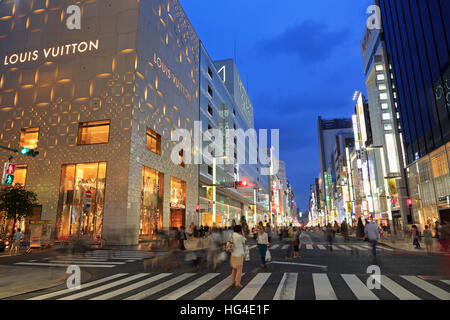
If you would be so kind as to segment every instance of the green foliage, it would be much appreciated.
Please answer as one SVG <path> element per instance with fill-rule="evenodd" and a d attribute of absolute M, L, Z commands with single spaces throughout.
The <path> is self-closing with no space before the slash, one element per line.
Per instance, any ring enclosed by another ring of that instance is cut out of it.
<path fill-rule="evenodd" d="M 37 196 L 34 192 L 25 190 L 20 184 L 13 187 L 10 187 L 0 192 L 0 211 L 5 212 L 8 219 L 21 220 L 22 218 L 31 216 L 33 213 L 33 207 L 38 206 Z"/>

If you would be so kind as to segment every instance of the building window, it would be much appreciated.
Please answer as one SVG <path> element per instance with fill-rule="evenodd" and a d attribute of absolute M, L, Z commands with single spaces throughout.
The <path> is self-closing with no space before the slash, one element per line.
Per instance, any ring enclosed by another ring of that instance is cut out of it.
<path fill-rule="evenodd" d="M 94 163 L 63 165 L 61 176 L 56 228 L 56 235 L 57 239 L 67 239 L 71 236 L 80 234 L 89 235 L 92 239 L 97 239 L 101 238 L 103 227 L 103 215 L 105 204 L 106 162 Z"/>
<path fill-rule="evenodd" d="M 237 174 L 238 172 L 237 173 L 237 168 L 234 168 L 234 174 L 238 175 Z"/>
<path fill-rule="evenodd" d="M 210 67 L 208 67 L 208 73 L 211 79 L 212 79 L 213 75 L 213 73 Z"/>
<path fill-rule="evenodd" d="M 392 125 L 390 124 L 385 124 L 384 126 L 384 130 L 387 131 L 391 131 L 392 129 Z"/>
<path fill-rule="evenodd" d="M 385 120 L 391 120 L 391 115 L 388 113 L 383 113 L 382 115 L 382 119 Z"/>
<path fill-rule="evenodd" d="M 210 166 L 208 166 L 208 174 L 212 176 L 213 174 L 213 168 Z"/>
<path fill-rule="evenodd" d="M 209 104 L 208 107 L 208 112 L 212 117 L 213 113 L 213 110 L 211 106 Z"/>
<path fill-rule="evenodd" d="M 84 145 L 97 144 L 108 143 L 109 139 L 110 120 L 106 120 L 104 121 L 99 121 L 80 123 L 79 126 L 77 141 L 77 145 Z"/>
<path fill-rule="evenodd" d="M 36 149 L 37 148 L 39 132 L 39 128 L 28 128 L 26 129 L 22 129 L 21 132 L 20 138 L 20 142 L 19 146 L 22 148 Z"/>
<path fill-rule="evenodd" d="M 212 128 L 212 127 L 209 123 L 208 125 L 208 130 L 211 130 Z"/>
<path fill-rule="evenodd" d="M 14 177 L 13 186 L 15 186 L 19 184 L 23 187 L 25 187 L 26 181 L 27 169 L 27 165 L 16 165 L 16 168 L 14 173 Z"/>
<path fill-rule="evenodd" d="M 378 89 L 381 91 L 388 89 L 387 88 L 386 84 L 379 84 Z"/>
<path fill-rule="evenodd" d="M 140 239 L 149 239 L 156 235 L 156 230 L 162 230 L 164 187 L 164 174 L 150 168 L 143 166 L 142 173 L 141 200 L 141 207 L 139 231 L 139 235 Z"/>
<path fill-rule="evenodd" d="M 213 97 L 213 92 L 212 88 L 208 85 L 208 92 L 211 97 Z"/>
<path fill-rule="evenodd" d="M 384 71 L 384 66 L 380 64 L 378 65 L 376 65 L 376 71 Z"/>
<path fill-rule="evenodd" d="M 382 81 L 380 80 L 385 80 L 385 75 L 383 74 L 378 74 L 377 76 L 377 80 Z"/>
<path fill-rule="evenodd" d="M 383 100 L 387 100 L 388 98 L 388 97 L 387 93 L 380 93 L 380 99 Z"/>
<path fill-rule="evenodd" d="M 382 102 L 381 107 L 383 110 L 387 110 L 389 107 L 388 103 L 383 103 Z"/>
<path fill-rule="evenodd" d="M 154 131 L 148 128 L 147 127 L 146 142 L 146 148 L 151 151 L 159 155 L 161 154 L 161 135 L 160 135 Z"/>
<path fill-rule="evenodd" d="M 237 110 L 233 109 L 233 115 L 236 116 L 236 111 Z"/>
<path fill-rule="evenodd" d="M 234 131 L 235 129 L 236 131 L 237 126 L 236 128 L 236 124 L 233 124 Z"/>
<path fill-rule="evenodd" d="M 184 151 L 182 148 L 179 152 L 179 156 L 178 165 L 182 166 L 180 167 L 185 167 L 184 156 Z"/>

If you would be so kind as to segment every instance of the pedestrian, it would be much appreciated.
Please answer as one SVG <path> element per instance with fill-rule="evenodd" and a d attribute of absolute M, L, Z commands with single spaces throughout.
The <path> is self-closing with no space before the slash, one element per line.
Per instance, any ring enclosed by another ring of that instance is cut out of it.
<path fill-rule="evenodd" d="M 217 265 L 217 259 L 220 249 L 222 241 L 221 235 L 216 227 L 213 227 L 212 232 L 208 237 L 208 248 L 207 263 L 207 267 L 208 267 L 212 264 L 213 269 L 215 272 Z"/>
<path fill-rule="evenodd" d="M 299 254 L 300 236 L 301 233 L 299 228 L 294 228 L 294 239 L 293 243 L 294 255 L 293 257 L 294 259 L 299 258 Z"/>
<path fill-rule="evenodd" d="M 10 256 L 16 256 L 19 252 L 20 247 L 20 243 L 24 236 L 23 232 L 22 234 L 20 228 L 18 228 L 16 234 L 15 232 L 12 238 L 12 244 L 10 250 Z"/>
<path fill-rule="evenodd" d="M 192 222 L 189 226 L 187 230 L 187 232 L 186 232 L 188 237 L 192 237 L 193 235 L 194 230 L 195 226 L 194 222 Z"/>
<path fill-rule="evenodd" d="M 416 249 L 420 249 L 421 247 L 419 241 L 420 233 L 416 225 L 413 225 L 412 228 L 411 233 L 413 241 L 413 245 L 414 245 Z"/>
<path fill-rule="evenodd" d="M 205 233 L 205 229 L 204 229 L 203 225 L 201 225 L 199 231 L 199 237 L 204 237 Z"/>
<path fill-rule="evenodd" d="M 325 234 L 326 234 L 326 239 L 328 243 L 328 247 L 330 252 L 334 251 L 333 250 L 333 244 L 335 233 L 335 231 L 331 224 L 329 223 L 327 226 Z"/>
<path fill-rule="evenodd" d="M 380 239 L 379 230 L 377 226 L 374 222 L 372 218 L 366 225 L 364 229 L 365 236 L 370 242 L 372 246 L 372 255 L 374 259 L 375 261 L 376 259 L 376 248 L 378 240 Z"/>
<path fill-rule="evenodd" d="M 184 226 L 180 226 L 179 234 L 178 238 L 179 242 L 179 249 L 183 251 L 186 250 L 185 247 L 185 241 L 187 240 L 186 233 L 184 229 Z"/>
<path fill-rule="evenodd" d="M 425 228 L 423 235 L 424 235 L 424 241 L 426 246 L 427 254 L 430 254 L 432 250 L 432 246 L 433 242 L 432 233 L 428 226 L 428 224 Z"/>
<path fill-rule="evenodd" d="M 267 233 L 268 237 L 269 245 L 271 242 L 272 236 L 272 232 L 270 224 L 268 223 L 266 226 L 265 232 Z"/>
<path fill-rule="evenodd" d="M 284 235 L 283 235 L 285 243 L 288 247 L 287 248 L 286 255 L 286 259 L 288 260 L 292 259 L 293 253 L 293 246 L 292 246 L 294 238 L 294 233 L 293 228 L 291 223 L 289 226 L 289 227 L 284 229 Z"/>
<path fill-rule="evenodd" d="M 282 240 L 283 231 L 281 227 L 278 227 L 278 232 L 280 243 Z"/>
<path fill-rule="evenodd" d="M 246 239 L 241 226 L 237 224 L 234 228 L 234 231 L 229 240 L 232 244 L 232 248 L 230 260 L 230 264 L 232 268 L 232 282 L 231 286 L 241 289 L 242 288 L 241 283 L 242 272 L 244 259 L 244 248 Z"/>
<path fill-rule="evenodd" d="M 263 225 L 259 226 L 259 230 L 257 238 L 257 242 L 259 253 L 261 260 L 262 269 L 266 269 L 266 267 L 267 269 L 265 257 L 266 259 L 266 253 L 268 249 L 269 245 L 268 235 L 265 231 Z"/>

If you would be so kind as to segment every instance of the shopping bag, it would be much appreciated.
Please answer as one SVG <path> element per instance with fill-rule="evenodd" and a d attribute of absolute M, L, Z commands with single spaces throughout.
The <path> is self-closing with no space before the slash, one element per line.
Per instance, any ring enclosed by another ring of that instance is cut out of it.
<path fill-rule="evenodd" d="M 244 259 L 246 261 L 250 261 L 250 258 L 249 247 L 246 245 L 245 244 L 244 253 L 245 254 Z"/>
<path fill-rule="evenodd" d="M 270 262 L 272 259 L 270 252 L 270 250 L 267 250 L 266 253 L 265 260 L 266 262 Z"/>
<path fill-rule="evenodd" d="M 222 252 L 219 253 L 217 257 L 217 261 L 220 262 L 225 261 L 227 259 L 227 255 L 226 253 L 222 251 Z"/>

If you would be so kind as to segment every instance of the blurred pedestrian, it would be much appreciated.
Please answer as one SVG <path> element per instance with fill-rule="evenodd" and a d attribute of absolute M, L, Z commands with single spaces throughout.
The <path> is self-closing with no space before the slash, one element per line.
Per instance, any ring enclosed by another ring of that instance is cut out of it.
<path fill-rule="evenodd" d="M 327 226 L 325 233 L 326 240 L 328 243 L 328 247 L 329 251 L 333 252 L 333 244 L 335 235 L 335 231 L 330 222 Z"/>
<path fill-rule="evenodd" d="M 430 254 L 432 251 L 432 247 L 433 241 L 432 234 L 431 230 L 430 230 L 428 225 L 424 227 L 426 228 L 425 229 L 423 233 L 424 236 L 424 240 L 426 248 L 427 254 Z"/>
<path fill-rule="evenodd" d="M 207 266 L 208 268 L 212 265 L 214 271 L 216 270 L 217 266 L 217 257 L 220 251 L 222 240 L 221 236 L 218 229 L 214 226 L 211 233 L 208 237 L 208 247 L 207 262 Z"/>
<path fill-rule="evenodd" d="M 284 229 L 284 233 L 283 236 L 285 243 L 288 247 L 287 248 L 286 255 L 286 259 L 288 260 L 292 259 L 293 255 L 293 247 L 294 235 L 294 231 L 291 223 L 289 226 L 289 227 Z"/>
<path fill-rule="evenodd" d="M 420 233 L 416 225 L 413 225 L 411 231 L 411 235 L 413 240 L 413 244 L 417 250 L 421 248 L 419 241 Z"/>
<path fill-rule="evenodd" d="M 293 243 L 294 255 L 293 257 L 294 259 L 299 258 L 299 253 L 300 237 L 301 233 L 299 228 L 294 228 L 294 238 Z"/>
<path fill-rule="evenodd" d="M 10 250 L 10 254 L 11 256 L 15 256 L 19 253 L 20 247 L 20 243 L 23 238 L 24 238 L 24 234 L 22 233 L 20 228 L 19 227 L 12 237 L 12 242 Z"/>
<path fill-rule="evenodd" d="M 266 269 L 267 268 L 266 263 L 266 253 L 268 249 L 269 244 L 268 235 L 265 231 L 263 226 L 261 224 L 259 227 L 259 231 L 257 237 L 257 242 L 259 254 L 261 259 L 261 263 L 262 269 Z"/>
<path fill-rule="evenodd" d="M 272 236 L 272 230 L 270 225 L 269 222 L 266 226 L 265 231 L 267 233 L 268 237 L 268 242 L 271 243 L 272 241 L 271 242 Z"/>
<path fill-rule="evenodd" d="M 366 225 L 364 229 L 364 231 L 365 235 L 370 242 L 372 246 L 372 255 L 375 260 L 376 258 L 376 248 L 378 240 L 380 239 L 379 230 L 377 226 L 373 221 L 373 219 L 371 219 Z"/>
<path fill-rule="evenodd" d="M 242 288 L 241 283 L 242 272 L 244 259 L 244 248 L 246 240 L 245 235 L 240 225 L 236 225 L 234 228 L 234 231 L 230 238 L 230 241 L 232 245 L 232 248 L 230 260 L 230 264 L 232 268 L 232 282 L 231 286 L 235 286 L 236 288 L 241 289 Z"/>

